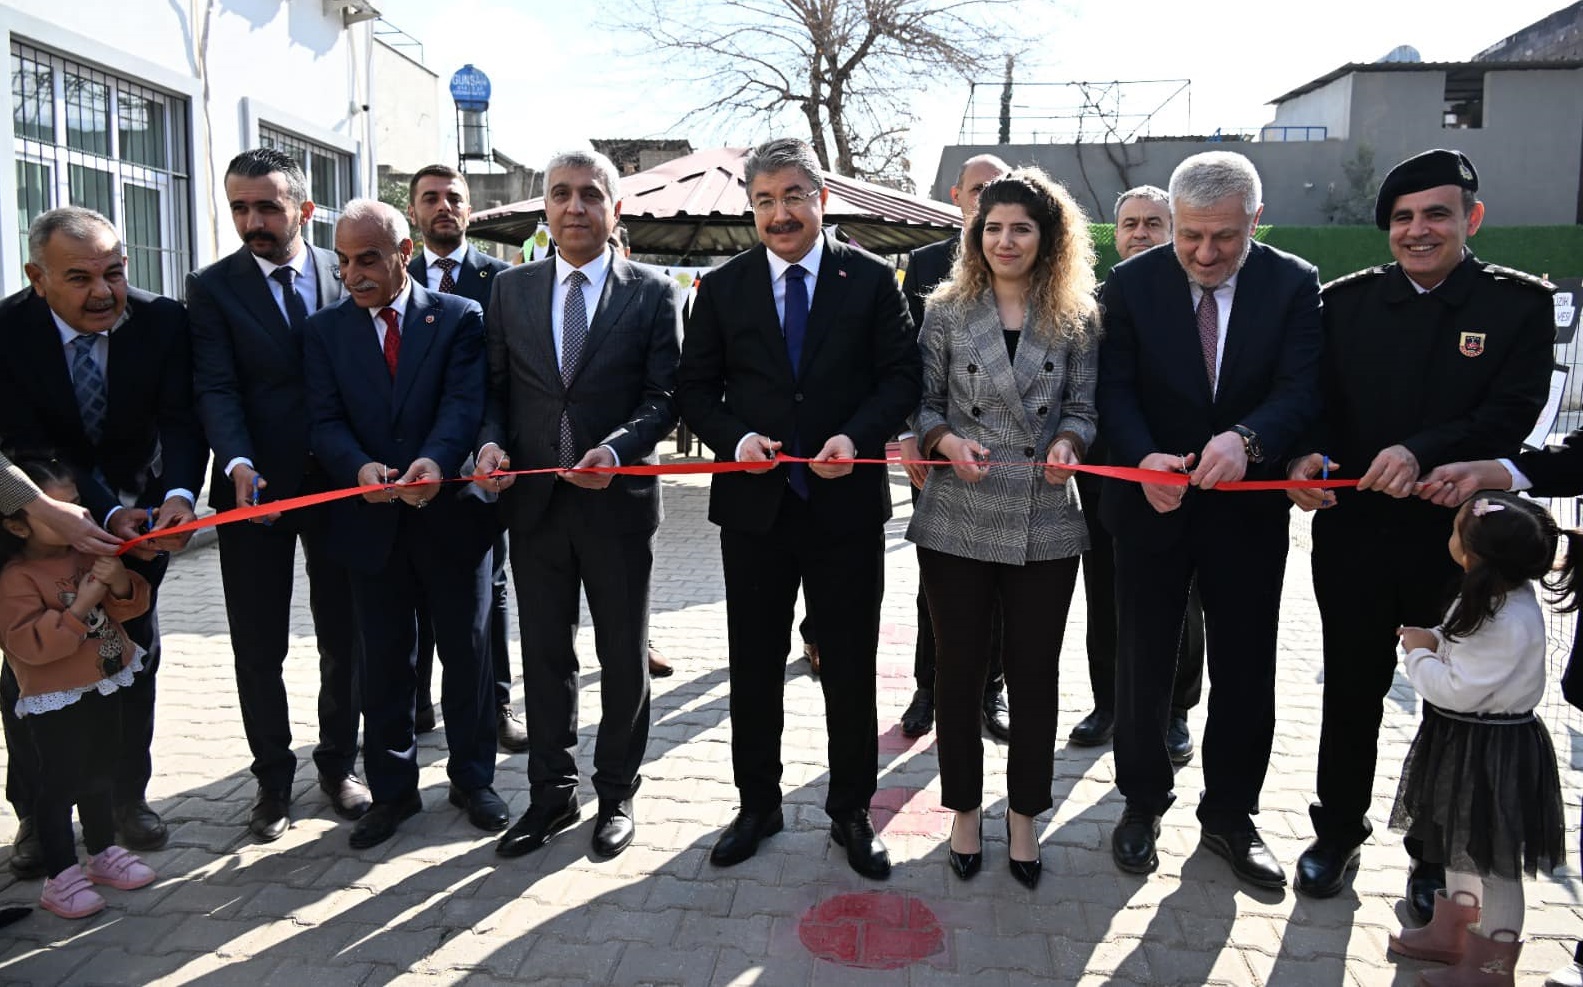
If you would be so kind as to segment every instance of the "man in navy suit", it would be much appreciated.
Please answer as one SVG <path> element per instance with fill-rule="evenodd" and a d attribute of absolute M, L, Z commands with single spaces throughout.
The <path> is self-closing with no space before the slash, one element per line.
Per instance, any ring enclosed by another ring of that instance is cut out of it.
<path fill-rule="evenodd" d="M 192 404 L 191 353 L 186 311 L 178 302 L 127 286 L 126 254 L 116 229 L 103 214 L 69 205 L 42 213 L 29 227 L 27 273 L 32 286 L 0 301 L 0 336 L 5 350 L 0 365 L 0 437 L 22 456 L 53 456 L 72 468 L 84 507 L 113 535 L 125 541 L 148 527 L 163 529 L 190 521 L 208 453 Z M 124 694 L 120 744 L 105 756 L 118 757 L 113 809 L 119 845 L 134 849 L 157 849 L 168 840 L 167 827 L 147 803 L 160 646 L 156 602 L 145 616 L 127 623 L 130 638 L 145 651 L 142 670 Z M 181 548 L 190 536 L 170 536 L 131 550 L 129 564 L 157 589 L 168 562 L 166 551 Z M 7 794 L 22 819 L 30 816 L 37 769 L 23 758 L 13 757 L 8 766 Z M 20 724 L 12 720 L 15 680 L 0 685 L 9 740 Z M 11 752 L 27 749 L 25 744 L 9 744 Z"/>
<path fill-rule="evenodd" d="M 274 148 L 245 151 L 230 162 L 224 180 L 233 222 L 243 244 L 237 251 L 188 277 L 187 294 L 192 330 L 197 409 L 215 456 L 210 488 L 210 505 L 219 512 L 257 501 L 280 500 L 331 489 L 331 480 L 309 450 L 307 397 L 302 359 L 302 335 L 308 316 L 342 297 L 333 252 L 309 246 L 302 233 L 314 210 L 304 172 L 294 158 Z M 325 552 L 326 508 L 315 507 L 218 528 L 221 570 L 242 717 L 258 785 L 248 829 L 261 842 L 277 840 L 288 829 L 295 765 L 283 668 L 287 652 L 297 541 L 301 539 L 308 575 L 310 604 L 319 654 L 318 744 L 313 755 L 321 786 L 338 815 L 355 821 L 369 808 L 369 791 L 354 771 L 358 749 L 355 636 L 347 571 Z"/>
<path fill-rule="evenodd" d="M 312 450 L 337 487 L 376 485 L 377 490 L 332 504 L 329 548 L 351 571 L 353 609 L 361 642 L 360 686 L 365 727 L 364 762 L 374 804 L 351 830 L 353 848 L 373 847 L 392 836 L 401 822 L 421 810 L 414 735 L 417 608 L 420 599 L 429 606 L 443 671 L 442 694 L 448 748 L 449 797 L 479 829 L 500 830 L 509 822 L 505 804 L 492 788 L 495 746 L 487 656 L 488 549 L 494 534 L 492 512 L 444 479 L 459 476 L 482 420 L 486 375 L 482 313 L 475 301 L 428 290 L 410 280 L 406 267 L 412 251 L 405 218 L 391 206 L 364 198 L 346 204 L 335 233 L 336 252 L 348 298 L 314 315 L 307 324 L 305 343 Z"/>
<path fill-rule="evenodd" d="M 418 228 L 423 238 L 423 250 L 408 263 L 409 277 L 433 292 L 454 293 L 470 299 L 487 309 L 496 276 L 511 266 L 504 261 L 487 256 L 469 244 L 465 236 L 471 212 L 469 187 L 465 176 L 446 164 L 432 164 L 419 169 L 410 179 L 408 217 Z M 520 717 L 514 712 L 510 698 L 511 670 L 508 639 L 508 600 L 506 576 L 507 543 L 503 529 L 493 544 L 491 562 L 490 649 L 497 737 L 500 747 L 512 753 L 527 750 L 527 734 Z M 432 622 L 424 606 L 419 607 L 417 730 L 422 734 L 435 726 L 431 687 L 434 644 Z"/>
<path fill-rule="evenodd" d="M 1105 323 L 1097 401 L 1113 464 L 1189 473 L 1190 486 L 1106 481 L 1102 495 L 1102 520 L 1114 536 L 1119 627 L 1115 748 L 1117 781 L 1127 807 L 1113 834 L 1113 854 L 1122 870 L 1144 873 L 1155 868 L 1160 818 L 1175 796 L 1166 734 L 1180 632 L 1195 578 L 1205 615 L 1211 693 L 1203 749 L 1205 791 L 1198 810 L 1204 845 L 1227 859 L 1241 879 L 1262 887 L 1283 887 L 1286 875 L 1252 824 L 1273 744 L 1275 656 L 1280 596 L 1288 544 L 1288 502 L 1282 493 L 1216 492 L 1222 482 L 1284 477 L 1283 463 L 1316 414 L 1321 336 L 1317 272 L 1303 260 L 1252 242 L 1262 205 L 1260 181 L 1250 161 L 1235 153 L 1211 152 L 1190 157 L 1173 172 L 1169 186 L 1174 248 L 1149 250 L 1113 268 L 1102 293 Z"/>
<path fill-rule="evenodd" d="M 726 589 L 733 772 L 741 809 L 710 852 L 713 865 L 729 867 L 753 856 L 760 842 L 783 828 L 780 756 L 785 667 L 798 582 L 802 583 L 816 619 L 829 741 L 830 778 L 825 805 L 832 837 L 859 875 L 882 880 L 890 874 L 889 852 L 874 830 L 868 808 L 877 786 L 876 655 L 884 580 L 884 522 L 891 516 L 891 496 L 885 468 L 839 461 L 883 458 L 885 443 L 917 405 L 921 390 L 921 359 L 904 297 L 888 264 L 824 235 L 821 222 L 828 191 L 812 149 L 802 141 L 779 138 L 753 149 L 743 166 L 760 243 L 708 274 L 691 311 L 677 386 L 677 402 L 690 428 L 723 460 L 749 463 L 748 471 L 716 475 L 711 488 L 709 519 L 719 526 Z M 781 451 L 814 461 L 805 465 L 776 462 Z"/>

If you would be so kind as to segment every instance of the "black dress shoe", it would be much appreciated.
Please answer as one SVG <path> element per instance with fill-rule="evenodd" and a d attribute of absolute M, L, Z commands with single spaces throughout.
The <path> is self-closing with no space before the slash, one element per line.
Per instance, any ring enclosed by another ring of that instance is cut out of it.
<path fill-rule="evenodd" d="M 1006 819 L 1006 833 L 1008 848 L 1008 863 L 1010 872 L 1017 881 L 1030 889 L 1035 889 L 1042 875 L 1042 854 L 1031 861 L 1018 860 L 1010 856 L 1011 836 L 1009 814 Z"/>
<path fill-rule="evenodd" d="M 620 800 L 600 799 L 591 846 L 596 855 L 607 858 L 616 856 L 629 846 L 635 836 L 635 827 L 632 799 Z"/>
<path fill-rule="evenodd" d="M 272 842 L 280 838 L 290 827 L 289 805 L 291 800 L 289 791 L 275 791 L 259 786 L 251 811 L 247 828 L 259 842 Z"/>
<path fill-rule="evenodd" d="M 379 845 L 394 836 L 400 823 L 418 814 L 422 809 L 421 797 L 415 790 L 396 802 L 375 801 L 363 817 L 353 826 L 349 838 L 349 845 L 355 849 L 364 849 Z"/>
<path fill-rule="evenodd" d="M 580 816 L 580 808 L 574 799 L 557 805 L 532 804 L 520 819 L 506 831 L 497 844 L 496 854 L 505 857 L 519 857 L 542 847 L 557 833 L 575 824 Z"/>
<path fill-rule="evenodd" d="M 980 812 L 977 829 L 980 847 L 979 851 L 970 853 L 961 853 L 950 847 L 948 839 L 948 860 L 953 871 L 960 879 L 965 880 L 969 879 L 978 873 L 981 868 L 983 858 L 982 821 L 982 812 Z M 955 821 L 953 820 L 952 832 L 954 836 Z"/>
<path fill-rule="evenodd" d="M 731 866 L 751 858 L 755 854 L 759 842 L 781 831 L 784 825 L 783 810 L 778 806 L 772 810 L 765 812 L 742 809 L 723 832 L 712 849 L 710 857 L 711 863 L 717 866 Z"/>
<path fill-rule="evenodd" d="M 1286 882 L 1285 872 L 1253 826 L 1219 833 L 1204 828 L 1201 834 L 1201 842 L 1209 849 L 1229 862 L 1234 872 L 1245 881 L 1259 887 L 1273 889 L 1285 888 Z"/>
<path fill-rule="evenodd" d="M 1115 717 L 1113 711 L 1096 708 L 1077 724 L 1070 733 L 1069 740 L 1072 745 L 1083 747 L 1097 746 L 1110 742 L 1114 734 Z"/>
<path fill-rule="evenodd" d="M 352 772 L 338 778 L 325 774 L 319 774 L 319 787 L 329 799 L 333 811 L 341 818 L 352 821 L 360 819 L 368 812 L 372 805 L 371 793 L 365 783 Z"/>
<path fill-rule="evenodd" d="M 529 744 L 528 735 L 522 720 L 509 703 L 498 707 L 496 713 L 497 741 L 500 748 L 510 753 L 519 753 L 528 750 Z"/>
<path fill-rule="evenodd" d="M 1360 849 L 1357 845 L 1349 846 L 1321 838 L 1313 841 L 1297 860 L 1294 890 L 1312 898 L 1328 898 L 1336 895 L 1344 888 L 1347 871 L 1357 866 L 1360 860 Z"/>
<path fill-rule="evenodd" d="M 448 791 L 448 799 L 453 806 L 464 809 L 471 824 L 484 831 L 497 832 L 505 829 L 510 822 L 508 809 L 503 799 L 488 785 L 467 791 L 452 782 Z"/>
<path fill-rule="evenodd" d="M 845 848 L 849 864 L 860 875 L 875 879 L 887 879 L 890 873 L 891 867 L 888 851 L 875 832 L 867 810 L 857 810 L 831 822 L 831 837 L 837 845 Z"/>
<path fill-rule="evenodd" d="M 929 689 L 919 688 L 914 693 L 911 701 L 901 718 L 901 730 L 904 737 L 915 739 L 924 736 L 933 729 L 935 713 L 933 692 Z"/>
<path fill-rule="evenodd" d="M 668 659 L 650 644 L 647 649 L 648 659 L 648 667 L 651 678 L 670 677 L 674 672 L 674 667 Z"/>
<path fill-rule="evenodd" d="M 118 843 L 124 848 L 137 851 L 151 851 L 164 847 L 168 840 L 168 830 L 161 818 L 142 798 L 136 801 L 116 806 L 113 813 L 114 826 L 118 837 Z"/>
<path fill-rule="evenodd" d="M 1406 891 L 1410 909 L 1419 922 L 1425 924 L 1429 923 L 1433 916 L 1435 900 L 1438 892 L 1445 889 L 1445 869 L 1443 865 L 1415 860 L 1409 874 Z"/>
<path fill-rule="evenodd" d="M 983 698 L 982 716 L 984 727 L 990 735 L 1004 742 L 1009 742 L 1011 735 L 1011 723 L 1009 709 L 1003 690 Z"/>
<path fill-rule="evenodd" d="M 12 847 L 12 853 L 9 863 L 10 870 L 18 879 L 31 880 L 46 876 L 46 867 L 43 860 L 42 851 L 32 817 L 26 816 L 19 819 L 18 828 Z"/>
<path fill-rule="evenodd" d="M 1180 766 L 1187 764 L 1192 758 L 1195 750 L 1186 715 L 1172 715 L 1166 733 L 1166 740 L 1168 756 L 1173 765 Z"/>
<path fill-rule="evenodd" d="M 1113 856 L 1118 867 L 1127 872 L 1140 874 L 1152 872 L 1158 865 L 1156 842 L 1160 832 L 1161 817 L 1142 810 L 1127 807 L 1113 832 L 1112 841 Z"/>
<path fill-rule="evenodd" d="M 437 725 L 435 709 L 431 702 L 427 704 L 419 704 L 416 709 L 414 726 L 416 735 L 422 735 L 433 731 Z"/>

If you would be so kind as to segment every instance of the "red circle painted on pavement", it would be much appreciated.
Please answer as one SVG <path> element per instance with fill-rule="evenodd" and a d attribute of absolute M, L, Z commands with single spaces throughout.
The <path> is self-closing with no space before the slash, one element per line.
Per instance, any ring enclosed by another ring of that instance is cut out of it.
<path fill-rule="evenodd" d="M 920 899 L 904 894 L 885 891 L 839 895 L 818 904 L 805 913 L 799 924 L 799 936 L 805 947 L 817 957 L 845 966 L 866 969 L 895 969 L 907 966 L 940 952 L 944 947 L 944 930 L 935 915 Z"/>

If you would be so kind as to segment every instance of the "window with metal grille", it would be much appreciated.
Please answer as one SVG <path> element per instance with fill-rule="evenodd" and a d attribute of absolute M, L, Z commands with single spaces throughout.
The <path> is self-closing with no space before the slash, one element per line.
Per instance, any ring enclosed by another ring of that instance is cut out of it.
<path fill-rule="evenodd" d="M 348 154 L 266 124 L 259 124 L 259 145 L 277 149 L 292 156 L 303 168 L 308 179 L 310 197 L 316 206 L 306 234 L 311 243 L 326 249 L 333 249 L 335 224 L 345 203 L 354 197 L 352 181 L 352 157 Z"/>
<path fill-rule="evenodd" d="M 193 268 L 191 243 L 189 106 L 188 100 L 15 40 L 11 45 L 14 146 L 21 256 L 26 257 L 27 228 L 40 213 L 62 205 L 85 206 L 106 215 L 121 231 L 128 257 L 130 284 L 167 296 L 180 293 L 186 273 Z"/>

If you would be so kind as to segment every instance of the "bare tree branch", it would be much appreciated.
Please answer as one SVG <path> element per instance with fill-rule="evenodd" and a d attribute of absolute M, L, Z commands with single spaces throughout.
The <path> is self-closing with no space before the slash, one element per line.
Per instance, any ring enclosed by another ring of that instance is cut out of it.
<path fill-rule="evenodd" d="M 1009 36 L 1009 18 L 995 16 L 1016 0 L 717 0 L 704 4 L 679 0 L 641 0 L 621 7 L 628 24 L 635 17 L 652 58 L 672 77 L 680 75 L 703 95 L 691 113 L 708 112 L 722 125 L 730 120 L 768 130 L 785 126 L 785 112 L 796 112 L 822 165 L 841 174 L 912 185 L 905 175 L 911 99 L 942 76 L 969 77 L 999 63 L 1022 44 Z"/>

